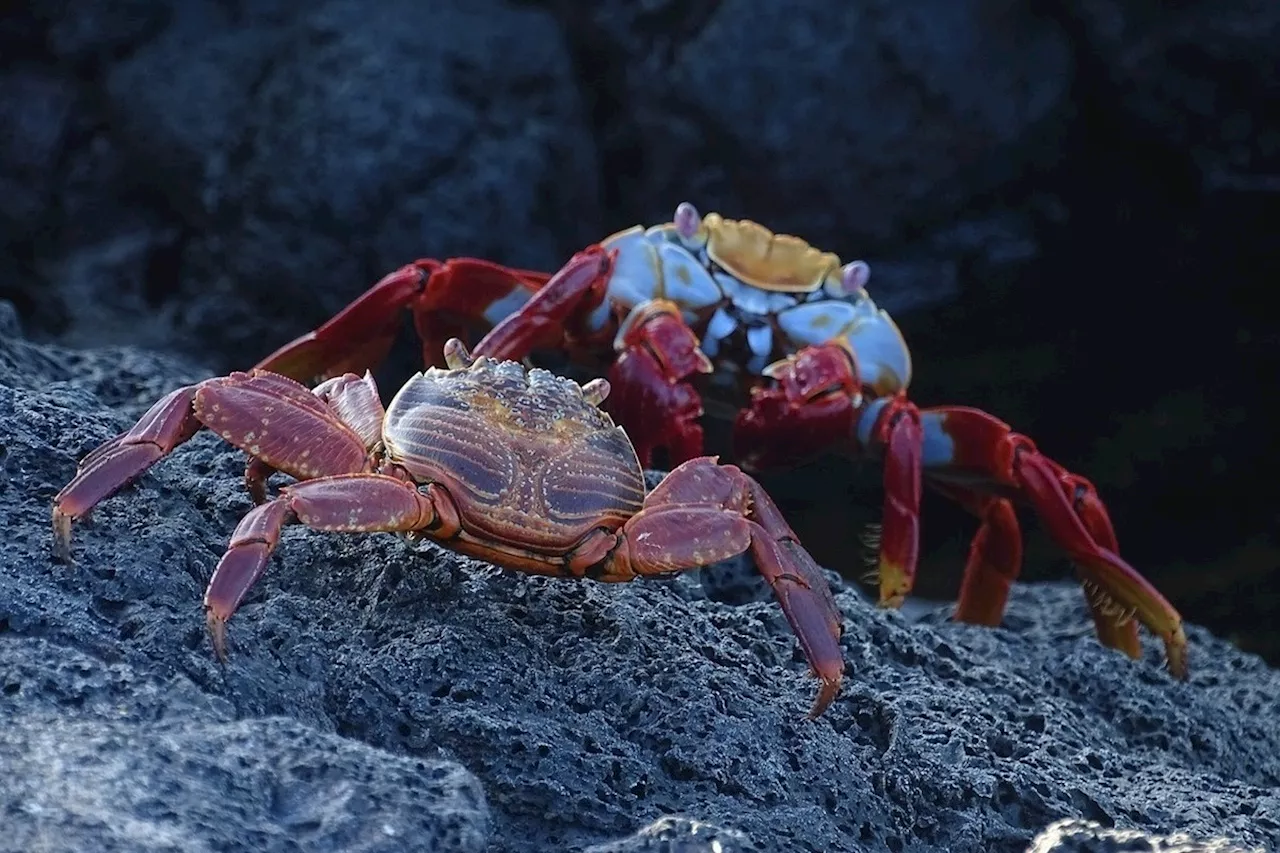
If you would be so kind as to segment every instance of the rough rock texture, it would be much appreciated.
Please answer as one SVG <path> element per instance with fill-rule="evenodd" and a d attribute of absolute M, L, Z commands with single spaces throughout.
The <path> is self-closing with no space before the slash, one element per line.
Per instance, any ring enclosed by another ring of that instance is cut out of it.
<path fill-rule="evenodd" d="M 555 268 L 575 249 L 600 236 L 594 154 L 560 30 L 549 14 L 492 0 L 442 3 L 382 3 L 374 10 L 354 2 L 252 4 L 253 11 L 211 1 L 157 5 L 136 28 L 85 25 L 82 39 L 63 35 L 84 4 L 68 3 L 64 14 L 40 9 L 53 49 L 65 64 L 85 55 L 108 55 L 74 81 L 32 58 L 23 73 L 0 78 L 17 92 L 0 103 L 24 114 L 10 143 L 16 167 L 5 177 L 22 191 L 0 205 L 0 216 L 39 233 L 33 264 L 61 290 L 67 339 L 87 344 L 119 336 L 110 308 L 124 316 L 163 303 L 171 325 L 168 342 L 214 360 L 261 345 L 263 333 L 286 316 L 294 333 L 323 319 L 383 273 L 419 256 L 473 254 L 524 266 Z M 68 172 L 90 173 L 80 209 L 59 205 Z M 102 14 L 122 27 L 136 16 L 119 8 Z"/>
<path fill-rule="evenodd" d="M 941 1 L 915 13 L 878 2 L 855 14 L 826 2 L 807 2 L 781 20 L 776 5 L 745 0 L 719 4 L 599 4 L 588 13 L 554 4 L 382 2 L 374 12 L 357 2 L 95 4 L 66 0 L 20 9 L 0 32 L 13 66 L 0 76 L 0 116 L 13 131 L 0 143 L 0 218 L 25 278 L 6 285 L 25 313 L 73 344 L 121 342 L 175 346 L 222 367 L 310 327 L 379 276 L 414 257 L 474 254 L 516 265 L 554 269 L 579 247 L 637 221 L 660 221 L 683 199 L 768 222 L 851 256 L 871 253 L 881 303 L 900 312 L 955 296 L 958 264 L 967 256 L 1025 258 L 1035 245 L 1025 215 L 977 198 L 1057 146 L 1048 128 L 1063 117 L 1071 59 L 1061 32 L 1022 14 L 986 21 L 980 10 Z M 781 75 L 758 70 L 792 53 L 805 59 Z M 163 322 L 140 334 L 132 317 L 158 312 Z"/>
<path fill-rule="evenodd" d="M 0 675 L 4 694 L 0 748 L 8 780 L 0 793 L 8 819 L 4 850 L 180 851 L 313 849 L 355 851 L 483 851 L 491 831 L 481 782 L 455 762 L 398 756 L 284 717 L 238 719 L 232 703 L 202 691 L 181 673 L 161 677 L 79 652 L 65 644 L 9 635 L 0 640 Z"/>
<path fill-rule="evenodd" d="M 277 850 L 304 838 L 309 849 L 514 849 L 702 850 L 699 832 L 723 833 L 727 849 L 1019 851 L 1056 819 L 1077 818 L 1158 834 L 1176 831 L 1248 845 L 1280 844 L 1280 674 L 1192 625 L 1194 677 L 1186 684 L 1170 681 L 1154 648 L 1137 664 L 1097 646 L 1078 589 L 1057 585 L 1019 586 L 1001 631 L 958 626 L 938 607 L 917 618 L 871 608 L 859 590 L 837 583 L 849 675 L 842 695 L 819 722 L 803 719 L 813 690 L 784 619 L 771 600 L 729 604 L 697 577 L 610 587 L 513 575 L 388 536 L 325 536 L 291 528 L 266 576 L 231 624 L 232 659 L 221 668 L 209 653 L 199 606 L 203 585 L 246 501 L 240 455 L 203 433 L 75 530 L 75 567 L 49 559 L 49 501 L 82 454 L 127 424 L 164 390 L 204 374 L 197 366 L 131 349 L 73 351 L 20 341 L 11 311 L 0 314 L 0 557 L 0 678 L 4 760 L 23 769 L 0 788 L 5 813 L 50 849 L 74 849 L 103 832 L 122 849 L 172 849 L 174 836 L 213 848 L 238 841 Z M 649 841 L 637 831 L 670 814 L 688 819 L 649 830 Z M 125 778 L 138 789 L 105 799 Z"/>
<path fill-rule="evenodd" d="M 1027 853 L 1263 853 L 1260 847 L 1249 851 L 1222 838 L 1198 839 L 1182 834 L 1159 837 L 1148 836 L 1139 832 L 1106 828 L 1095 821 L 1070 819 L 1057 822 L 1049 827 L 1035 839 Z"/>
<path fill-rule="evenodd" d="M 1208 190 L 1274 192 L 1280 188 L 1280 123 L 1276 118 L 1280 97 L 1277 87 L 1276 40 L 1280 32 L 1280 6 L 1251 0 L 1205 3 L 1121 2 L 1117 0 L 1064 0 L 1068 18 L 1079 27 L 1088 50 L 1117 93 L 1124 109 L 1142 123 L 1149 133 L 1170 146 L 1190 153 Z"/>
<path fill-rule="evenodd" d="M 782 4 L 745 0 L 705 3 L 608 1 L 575 16 L 570 30 L 594 37 L 596 49 L 612 63 L 615 87 L 626 99 L 626 108 L 606 117 L 606 138 L 641 142 L 630 169 L 618 168 L 613 180 L 625 182 L 649 216 L 667 215 L 671 197 L 691 196 L 728 209 L 778 209 L 777 227 L 817 238 L 838 235 L 849 250 L 901 241 L 905 231 L 968 216 L 965 206 L 1043 153 L 1056 151 L 1053 134 L 1040 132 L 1069 113 L 1067 98 L 1072 58 L 1062 30 L 1012 5 L 1003 15 L 991 15 L 978 4 L 933 0 L 908 5 L 885 0 L 845 5 L 816 0 Z"/>

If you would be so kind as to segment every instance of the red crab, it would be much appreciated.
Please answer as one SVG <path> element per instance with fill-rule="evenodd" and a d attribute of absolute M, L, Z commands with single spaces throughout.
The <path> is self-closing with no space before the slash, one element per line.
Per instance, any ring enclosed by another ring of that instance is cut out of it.
<path fill-rule="evenodd" d="M 561 350 L 586 368 L 608 375 L 613 391 L 607 408 L 630 435 L 647 467 L 661 449 L 673 465 L 703 453 L 703 395 L 734 410 L 734 459 L 749 471 L 788 464 L 828 449 L 883 459 L 884 507 L 878 570 L 881 605 L 898 606 L 912 589 L 917 564 L 919 513 L 922 481 L 958 502 L 980 520 L 967 562 L 955 617 L 965 622 L 998 625 L 1022 563 L 1022 542 L 1014 504 L 1029 505 L 1073 562 L 1085 587 L 1100 641 L 1137 658 L 1141 653 L 1135 618 L 1164 641 L 1169 670 L 1180 679 L 1187 674 L 1186 642 L 1178 612 L 1120 556 L 1113 526 L 1093 484 L 1043 455 L 1030 439 L 984 411 L 956 405 L 920 409 L 906 396 L 912 368 L 909 351 L 894 321 L 867 294 L 869 268 L 747 220 L 733 220 L 681 203 L 668 224 L 629 228 L 581 251 L 553 275 L 467 258 L 416 261 L 388 275 L 324 325 L 279 349 L 258 365 L 307 382 L 372 366 L 386 355 L 406 309 L 412 314 L 428 364 L 436 364 L 446 338 L 487 332 L 474 350 L 494 357 L 523 360 L 538 351 Z"/>
<path fill-rule="evenodd" d="M 442 346 L 449 370 L 431 368 L 410 378 L 384 410 L 373 377 L 349 373 L 327 380 L 313 390 L 265 369 L 233 374 L 174 390 L 155 404 L 135 426 L 85 456 L 74 479 L 56 495 L 52 513 L 56 556 L 69 562 L 71 524 L 206 426 L 251 456 L 245 479 L 257 505 L 241 520 L 208 584 L 204 602 L 216 652 L 225 657 L 224 625 L 264 570 L 286 524 L 297 523 L 326 532 L 400 531 L 511 570 L 551 576 L 621 582 L 701 568 L 748 551 L 772 589 L 822 687 L 809 716 L 818 717 L 837 695 L 842 676 L 841 620 L 827 582 L 767 494 L 749 475 L 704 456 L 681 463 L 647 496 L 642 467 L 627 434 L 599 406 L 610 390 L 602 378 L 581 385 L 546 371 L 472 355 L 454 338 Z M 265 480 L 277 470 L 298 480 L 268 501 Z"/>

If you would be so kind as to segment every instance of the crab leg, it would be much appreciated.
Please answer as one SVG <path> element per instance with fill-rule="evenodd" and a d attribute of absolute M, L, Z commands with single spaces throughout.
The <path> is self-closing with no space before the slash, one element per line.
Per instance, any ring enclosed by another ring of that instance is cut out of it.
<path fill-rule="evenodd" d="M 380 418 L 381 406 L 370 410 L 368 394 L 377 395 L 371 379 L 345 378 L 347 385 L 333 387 L 333 396 L 328 403 L 296 382 L 263 370 L 218 377 L 173 391 L 151 407 L 135 426 L 85 456 L 74 478 L 55 496 L 52 513 L 56 557 L 69 562 L 71 525 L 197 433 L 205 425 L 267 466 L 301 479 L 364 469 L 368 460 L 368 423 L 358 418 Z M 351 424 L 342 419 L 342 406 L 351 410 Z M 302 444 L 294 440 L 300 434 L 316 439 Z"/>
<path fill-rule="evenodd" d="M 277 349 L 255 366 L 310 384 L 347 372 L 361 373 L 377 367 L 388 354 L 402 323 L 402 309 L 410 312 L 423 345 L 424 364 L 439 366 L 444 341 L 479 327 L 487 329 L 521 305 L 550 278 L 546 273 L 512 268 L 475 258 L 455 258 L 443 262 L 422 258 L 387 275 L 324 324 Z"/>
<path fill-rule="evenodd" d="M 843 624 L 822 570 L 800 543 L 774 503 L 756 481 L 735 467 L 718 465 L 714 457 L 698 457 L 677 467 L 647 496 L 643 510 L 626 522 L 602 580 L 625 580 L 636 575 L 653 575 L 697 569 L 750 551 L 760 572 L 770 585 L 813 671 L 823 683 L 809 715 L 816 719 L 838 694 L 844 664 L 839 643 Z"/>
<path fill-rule="evenodd" d="M 421 493 L 413 482 L 380 473 L 357 473 L 318 478 L 283 488 L 276 499 L 255 507 L 240 521 L 209 582 L 204 599 L 207 621 L 217 656 L 226 660 L 225 626 L 251 588 L 261 578 L 270 557 L 278 545 L 283 526 L 297 522 L 317 531 L 344 532 L 406 532 L 425 529 L 446 538 L 458 527 L 456 508 L 439 487 L 428 487 L 426 495 Z"/>
<path fill-rule="evenodd" d="M 74 478 L 58 492 L 54 499 L 52 511 L 55 558 L 65 562 L 71 562 L 70 548 L 71 528 L 74 521 L 86 515 L 98 504 L 135 479 L 198 432 L 202 425 L 191 408 L 199 386 L 192 385 L 172 391 L 152 406 L 134 426 L 89 453 L 81 460 Z"/>
<path fill-rule="evenodd" d="M 972 510 L 982 510 L 983 524 L 967 570 L 964 607 L 957 616 L 974 621 L 989 621 L 1002 606 L 1008 583 L 1019 571 L 1012 561 L 1021 548 L 1011 513 L 997 505 L 974 503 L 975 494 L 1016 500 L 1033 508 L 1056 543 L 1070 556 L 1087 590 L 1100 641 L 1135 657 L 1141 652 L 1133 616 L 1164 641 L 1169 671 L 1179 679 L 1187 675 L 1186 642 L 1179 614 L 1165 598 L 1117 553 L 1115 534 L 1092 484 L 1042 455 L 1031 440 L 985 412 L 967 407 L 939 407 L 920 410 L 921 439 L 915 450 L 904 446 L 904 454 L 917 455 L 929 481 L 967 497 Z M 893 410 L 912 405 L 897 397 L 870 403 L 859 426 L 858 440 L 872 447 L 882 442 L 876 431 Z M 884 547 L 889 552 L 906 538 L 886 520 Z M 887 594 L 882 580 L 882 602 L 895 603 Z"/>
<path fill-rule="evenodd" d="M 497 322 L 473 349 L 473 354 L 502 360 L 521 361 L 536 350 L 557 347 L 564 343 L 566 331 L 580 326 L 583 318 L 601 304 L 611 271 L 614 255 L 597 244 L 577 253 L 521 306 L 513 306 L 513 311 Z"/>
<path fill-rule="evenodd" d="M 1113 527 L 1093 485 L 1039 453 L 1032 441 L 990 415 L 972 408 L 943 407 L 920 410 L 903 396 L 882 397 L 863 406 L 856 364 L 849 350 L 835 343 L 806 348 L 767 369 L 775 384 L 753 390 L 751 406 L 740 414 L 733 434 L 740 458 L 757 468 L 789 463 L 824 448 L 849 449 L 849 435 L 855 438 L 853 449 L 868 449 L 883 457 L 885 497 L 879 564 L 881 605 L 898 606 L 913 587 L 918 557 L 920 480 L 954 499 L 982 520 L 971 546 L 956 616 L 967 623 L 999 624 L 1011 585 L 1021 570 L 1022 541 L 1013 503 L 1028 504 L 1038 513 L 1055 542 L 1071 557 L 1086 589 L 1099 640 L 1134 657 L 1141 653 L 1134 617 L 1164 641 L 1170 672 L 1181 678 L 1187 673 L 1186 642 L 1178 612 L 1120 556 Z"/>
<path fill-rule="evenodd" d="M 934 488 L 964 508 L 980 520 L 979 529 L 971 541 L 954 617 L 961 622 L 995 627 L 1000 625 L 1011 589 L 1021 572 L 1023 553 L 1021 529 L 1011 500 L 956 486 L 933 482 Z"/>

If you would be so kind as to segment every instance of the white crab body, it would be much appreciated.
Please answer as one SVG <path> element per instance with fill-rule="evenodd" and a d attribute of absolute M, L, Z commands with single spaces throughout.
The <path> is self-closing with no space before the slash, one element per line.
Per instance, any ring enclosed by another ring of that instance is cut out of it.
<path fill-rule="evenodd" d="M 741 371 L 760 376 L 767 365 L 807 347 L 841 339 L 854 352 L 862 381 L 877 397 L 906 390 L 911 378 L 911 358 L 906 343 L 892 318 L 877 306 L 864 288 L 869 270 L 863 262 L 844 264 L 832 253 L 820 252 L 798 238 L 775 234 L 748 220 L 727 220 L 714 213 L 702 217 L 689 205 L 682 203 L 673 222 L 648 228 L 636 226 L 608 237 L 601 245 L 618 253 L 604 302 L 589 318 L 592 331 L 604 331 L 615 312 L 625 318 L 651 300 L 667 300 L 677 305 L 720 375 L 733 375 Z"/>

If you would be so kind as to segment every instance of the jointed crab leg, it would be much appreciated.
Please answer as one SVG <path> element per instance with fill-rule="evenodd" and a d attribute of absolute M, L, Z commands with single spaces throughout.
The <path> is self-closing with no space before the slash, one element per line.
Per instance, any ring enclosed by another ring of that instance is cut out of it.
<path fill-rule="evenodd" d="M 857 369 L 848 350 L 833 344 L 807 349 L 770 368 L 777 385 L 756 390 L 752 407 L 739 418 L 735 438 L 746 445 L 744 458 L 768 458 L 771 425 L 814 421 L 815 431 L 832 434 L 857 421 L 851 434 L 857 446 L 882 456 L 885 466 L 885 509 L 879 559 L 880 599 L 884 606 L 898 606 L 913 586 L 918 551 L 919 485 L 922 479 L 954 498 L 983 521 L 970 552 L 956 617 L 963 621 L 994 625 L 1000 620 L 1011 584 L 1021 570 L 1021 536 L 1011 502 L 1032 506 L 1058 546 L 1070 556 L 1084 582 L 1100 640 L 1135 657 L 1140 651 L 1134 617 L 1164 641 L 1170 671 L 1179 678 L 1187 674 L 1186 641 L 1178 613 L 1165 598 L 1118 554 L 1114 530 L 1093 485 L 1042 455 L 1031 440 L 987 413 L 969 407 L 918 408 L 902 395 L 880 397 L 864 405 L 857 391 Z"/>
<path fill-rule="evenodd" d="M 171 392 L 153 405 L 133 427 L 87 454 L 80 463 L 75 477 L 55 495 L 52 513 L 55 558 L 70 562 L 70 540 L 72 523 L 90 512 L 99 503 L 139 476 L 158 461 L 194 435 L 202 426 L 192 412 L 192 401 L 199 386 L 187 386 Z"/>
<path fill-rule="evenodd" d="M 771 498 L 754 479 L 732 465 L 718 465 L 714 457 L 699 457 L 679 465 L 647 496 L 643 509 L 625 523 L 601 580 L 629 580 L 637 575 L 662 574 L 701 568 L 750 551 L 759 570 L 770 585 L 809 662 L 823 684 L 809 714 L 812 719 L 820 715 L 838 694 L 844 663 L 839 644 L 843 629 L 832 593 L 821 569 L 800 543 Z"/>
<path fill-rule="evenodd" d="M 551 278 L 547 273 L 513 268 L 475 258 L 455 258 L 443 262 L 431 259 L 420 259 L 389 274 L 320 327 L 289 342 L 255 365 L 302 382 L 314 382 L 351 372 L 359 374 L 377 367 L 392 347 L 405 310 L 410 311 L 422 342 L 425 364 L 439 364 L 445 342 L 452 337 L 464 337 L 474 326 L 486 329 L 518 307 Z"/>
<path fill-rule="evenodd" d="M 261 577 L 279 541 L 283 526 L 299 522 L 314 530 L 336 532 L 406 532 L 429 529 L 447 535 L 442 529 L 452 519 L 452 528 L 457 529 L 457 515 L 438 487 L 423 494 L 410 481 L 378 473 L 354 473 L 314 479 L 284 488 L 276 499 L 253 508 L 239 523 L 208 584 L 204 600 L 207 621 L 217 656 L 226 659 L 225 625 L 238 608 L 245 595 Z"/>
<path fill-rule="evenodd" d="M 55 497 L 52 514 L 55 531 L 55 557 L 70 560 L 69 541 L 72 521 L 87 514 L 97 505 L 150 468 L 206 426 L 232 444 L 254 455 L 271 468 L 301 479 L 362 469 L 366 465 L 369 445 L 359 430 L 345 423 L 335 404 L 349 404 L 357 392 L 353 387 L 340 394 L 332 384 L 333 402 L 327 402 L 301 385 L 278 375 L 257 371 L 215 378 L 173 391 L 155 404 L 134 427 L 84 457 L 75 476 Z M 294 440 L 299 434 L 317 438 L 316 444 L 301 445 Z"/>
<path fill-rule="evenodd" d="M 984 494 L 1010 498 L 1032 506 L 1056 544 L 1069 555 L 1085 585 L 1100 641 L 1135 657 L 1141 652 L 1133 616 L 1164 641 L 1169 671 L 1178 678 L 1187 677 L 1186 642 L 1179 614 L 1164 597 L 1117 553 L 1115 534 L 1092 484 L 1040 454 L 1032 441 L 985 412 L 963 407 L 938 407 L 920 411 L 924 433 L 920 453 L 928 481 Z M 989 623 L 1006 602 L 1009 581 L 1016 577 L 1021 567 L 1013 561 L 1022 549 L 1016 519 L 1010 509 L 998 503 L 982 506 L 984 524 L 968 564 L 958 619 Z M 885 545 L 894 542 L 886 527 Z"/>

